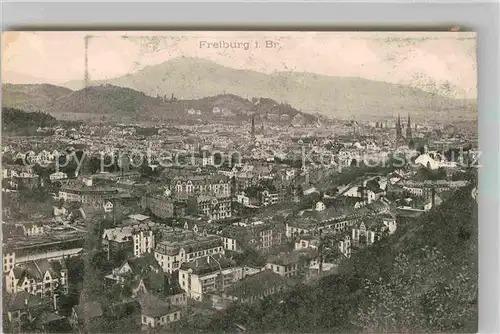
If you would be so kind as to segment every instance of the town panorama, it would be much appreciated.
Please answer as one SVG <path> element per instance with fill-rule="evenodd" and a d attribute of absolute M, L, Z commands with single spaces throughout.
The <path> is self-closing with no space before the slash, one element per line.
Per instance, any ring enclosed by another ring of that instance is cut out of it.
<path fill-rule="evenodd" d="M 294 333 L 369 333 L 477 332 L 477 175 L 480 165 L 477 128 L 475 35 L 467 33 L 367 33 L 177 32 L 161 33 L 5 32 L 2 59 L 2 184 L 3 332 L 8 333 Z"/>

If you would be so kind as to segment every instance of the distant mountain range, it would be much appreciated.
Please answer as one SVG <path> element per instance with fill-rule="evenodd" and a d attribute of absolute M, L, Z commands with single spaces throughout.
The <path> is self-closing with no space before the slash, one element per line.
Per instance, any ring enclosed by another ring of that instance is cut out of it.
<path fill-rule="evenodd" d="M 330 117 L 363 119 L 372 118 L 394 118 L 399 113 L 405 114 L 410 112 L 414 119 L 430 120 L 428 119 L 442 120 L 466 118 L 477 118 L 476 100 L 456 100 L 437 94 L 406 86 L 358 78 L 324 76 L 310 73 L 288 72 L 279 72 L 268 74 L 247 70 L 239 70 L 223 66 L 211 61 L 197 58 L 179 57 L 157 65 L 149 66 L 128 75 L 108 80 L 93 81 L 96 85 L 107 84 L 134 89 L 151 96 L 175 94 L 179 99 L 195 99 L 229 93 L 250 99 L 254 97 L 268 97 L 277 101 L 286 102 L 307 113 L 318 113 Z M 73 81 L 63 85 L 69 88 L 78 90 L 84 87 L 84 81 Z"/>
<path fill-rule="evenodd" d="M 267 74 L 254 71 L 229 68 L 208 60 L 181 57 L 153 66 L 149 66 L 128 75 L 108 80 L 93 81 L 91 86 L 84 89 L 84 81 L 67 82 L 63 87 L 44 84 L 24 85 L 6 84 L 2 86 L 3 106 L 14 107 L 29 111 L 40 110 L 55 114 L 67 113 L 94 114 L 104 116 L 141 118 L 135 112 L 157 119 L 185 117 L 185 115 L 198 116 L 197 109 L 206 113 L 216 107 L 241 115 L 252 111 L 264 114 L 271 114 L 270 118 L 275 118 L 276 105 L 291 105 L 288 115 L 294 117 L 300 110 L 306 114 L 321 115 L 333 118 L 353 119 L 388 119 L 411 113 L 413 120 L 444 120 L 477 119 L 477 105 L 475 100 L 457 100 L 406 86 L 357 78 L 333 77 L 309 73 L 283 72 Z M 256 98 L 267 97 L 271 102 L 265 108 L 252 106 Z M 210 116 L 224 116 L 222 110 Z M 173 93 L 175 101 L 169 100 Z"/>
<path fill-rule="evenodd" d="M 30 112 L 45 112 L 62 119 L 82 119 L 128 121 L 161 121 L 170 120 L 187 121 L 191 120 L 214 121 L 234 121 L 249 120 L 253 117 L 257 118 L 259 122 L 286 124 L 316 124 L 318 120 L 327 121 L 325 117 L 303 113 L 285 103 L 280 103 L 268 98 L 254 98 L 250 100 L 231 94 L 224 94 L 198 99 L 184 100 L 178 99 L 175 95 L 151 97 L 142 92 L 127 88 L 110 85 L 91 86 L 80 90 L 75 91 L 62 87 L 42 84 L 24 85 L 5 84 L 2 88 L 2 106 L 21 109 Z"/>

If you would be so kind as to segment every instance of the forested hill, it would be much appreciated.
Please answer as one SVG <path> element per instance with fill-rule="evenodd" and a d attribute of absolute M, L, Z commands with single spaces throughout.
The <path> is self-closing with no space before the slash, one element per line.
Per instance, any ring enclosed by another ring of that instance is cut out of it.
<path fill-rule="evenodd" d="M 56 125 L 67 126 L 73 126 L 78 124 L 78 122 L 72 122 L 60 121 L 48 114 L 40 112 L 27 112 L 14 108 L 9 108 L 3 107 L 1 116 L 2 124 L 2 135 L 37 135 L 37 128 L 52 127 Z"/>
<path fill-rule="evenodd" d="M 215 332 L 228 331 L 236 323 L 243 325 L 251 332 L 313 332 L 344 333 L 351 332 L 378 333 L 477 332 L 477 204 L 471 195 L 471 187 L 458 191 L 440 206 L 406 226 L 400 226 L 394 235 L 356 253 L 345 265 L 340 275 L 325 278 L 316 286 L 299 286 L 278 300 L 269 299 L 252 306 L 234 306 L 203 325 L 194 323 L 184 332 L 197 331 Z"/>
<path fill-rule="evenodd" d="M 2 108 L 2 132 L 18 132 L 28 128 L 49 127 L 57 124 L 57 120 L 50 115 L 44 113 L 38 112 L 25 112 L 21 110 L 13 108 Z"/>

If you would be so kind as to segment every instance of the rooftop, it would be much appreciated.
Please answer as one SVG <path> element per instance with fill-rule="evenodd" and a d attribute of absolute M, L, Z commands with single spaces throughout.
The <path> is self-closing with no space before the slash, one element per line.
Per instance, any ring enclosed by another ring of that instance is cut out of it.
<path fill-rule="evenodd" d="M 114 187 L 106 186 L 88 186 L 84 184 L 76 184 L 72 185 L 68 185 L 61 187 L 60 191 L 64 192 L 67 191 L 81 192 L 94 193 L 118 193 L 119 189 Z"/>
<path fill-rule="evenodd" d="M 268 258 L 266 262 L 268 263 L 286 266 L 290 264 L 296 264 L 305 261 L 311 260 L 317 256 L 317 252 L 312 249 L 303 249 L 299 250 L 295 250 L 290 252 L 285 253 L 281 253 L 277 255 L 273 255 Z"/>
<path fill-rule="evenodd" d="M 93 302 L 89 302 L 81 304 L 75 305 L 73 308 L 79 320 L 88 321 L 94 318 L 95 318 L 99 317 L 103 315 L 103 311 L 101 306 L 99 302 L 91 301 Z"/>
<path fill-rule="evenodd" d="M 225 269 L 236 266 L 236 261 L 227 258 L 220 254 L 216 254 L 203 257 L 191 262 L 186 262 L 181 265 L 181 269 L 186 271 L 191 269 L 194 274 L 201 275 L 211 273 L 217 271 L 221 269 Z"/>
<path fill-rule="evenodd" d="M 265 270 L 254 275 L 249 276 L 227 288 L 226 287 L 225 294 L 227 295 L 236 297 L 241 298 L 246 298 L 258 295 L 262 293 L 265 290 L 275 287 L 285 286 L 285 279 L 278 274 L 275 273 L 270 270 Z"/>
<path fill-rule="evenodd" d="M 180 310 L 180 309 L 172 305 L 171 305 L 157 297 L 151 294 L 146 292 L 139 295 L 137 298 L 138 301 L 141 306 L 141 312 L 142 314 L 150 317 L 157 318 L 167 315 Z"/>
<path fill-rule="evenodd" d="M 3 293 L 3 306 L 4 310 L 12 311 L 23 310 L 30 308 L 38 307 L 44 305 L 44 301 L 39 297 L 34 295 L 28 294 L 30 293 L 23 291 L 13 294 Z"/>

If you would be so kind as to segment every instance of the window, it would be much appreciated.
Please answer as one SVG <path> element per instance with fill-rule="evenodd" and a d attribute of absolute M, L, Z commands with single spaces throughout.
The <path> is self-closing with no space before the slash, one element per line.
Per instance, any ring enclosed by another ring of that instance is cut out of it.
<path fill-rule="evenodd" d="M 174 313 L 174 320 L 177 320 L 177 313 Z"/>

